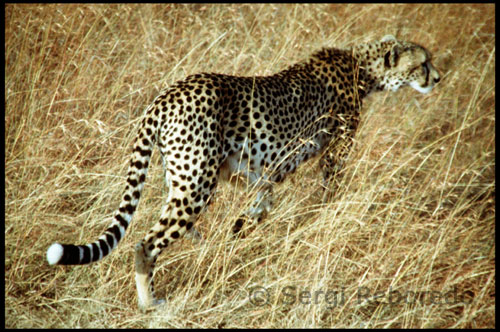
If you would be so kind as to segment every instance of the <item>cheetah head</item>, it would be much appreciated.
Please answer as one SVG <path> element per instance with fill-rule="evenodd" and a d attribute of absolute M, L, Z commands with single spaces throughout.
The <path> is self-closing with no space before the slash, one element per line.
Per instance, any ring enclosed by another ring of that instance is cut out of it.
<path fill-rule="evenodd" d="M 419 45 L 409 42 L 398 41 L 393 36 L 387 35 L 377 42 L 375 47 L 369 47 L 365 57 L 369 60 L 365 62 L 369 75 L 376 84 L 375 89 L 380 90 L 389 90 L 396 91 L 401 87 L 408 85 L 422 93 L 429 93 L 440 80 L 440 75 L 431 62 L 431 54 L 426 49 Z"/>

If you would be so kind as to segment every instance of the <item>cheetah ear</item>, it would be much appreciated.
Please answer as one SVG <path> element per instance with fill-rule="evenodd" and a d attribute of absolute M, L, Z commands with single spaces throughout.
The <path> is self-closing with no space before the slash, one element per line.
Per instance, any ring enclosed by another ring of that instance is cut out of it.
<path fill-rule="evenodd" d="M 397 66 L 401 51 L 399 42 L 397 40 L 393 35 L 385 35 L 381 40 L 382 44 L 384 42 L 388 42 L 392 41 L 395 42 L 392 46 L 390 50 L 384 55 L 384 67 L 389 68 Z"/>
<path fill-rule="evenodd" d="M 379 41 L 384 42 L 393 41 L 397 41 L 395 37 L 392 35 L 386 35 Z"/>
<path fill-rule="evenodd" d="M 390 50 L 385 53 L 384 58 L 384 66 L 387 68 L 396 67 L 400 58 L 401 48 L 399 44 L 396 44 L 392 46 Z"/>

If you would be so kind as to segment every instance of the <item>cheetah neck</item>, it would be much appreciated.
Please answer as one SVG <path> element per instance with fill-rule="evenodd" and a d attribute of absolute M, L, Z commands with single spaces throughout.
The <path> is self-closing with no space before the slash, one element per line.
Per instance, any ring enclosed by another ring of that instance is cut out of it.
<path fill-rule="evenodd" d="M 362 44 L 355 46 L 350 50 L 353 57 L 355 58 L 359 65 L 359 78 L 363 85 L 364 89 L 364 97 L 374 92 L 383 90 L 381 83 L 381 78 L 377 73 L 381 72 L 384 65 L 384 55 L 393 43 L 389 42 L 377 42 L 379 41 L 368 44 Z"/>

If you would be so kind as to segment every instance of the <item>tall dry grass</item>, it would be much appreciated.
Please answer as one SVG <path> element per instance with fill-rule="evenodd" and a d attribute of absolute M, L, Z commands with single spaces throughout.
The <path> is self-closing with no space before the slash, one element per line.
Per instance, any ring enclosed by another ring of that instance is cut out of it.
<path fill-rule="evenodd" d="M 495 327 L 495 24 L 494 5 L 25 5 L 5 6 L 5 326 L 21 328 L 79 327 L 90 328 L 202 327 L 417 327 Z M 199 245 L 183 239 L 160 255 L 155 279 L 158 293 L 168 301 L 166 306 L 144 313 L 136 309 L 133 247 L 158 218 L 165 195 L 161 165 L 155 152 L 141 202 L 127 235 L 114 252 L 97 265 L 71 267 L 49 267 L 45 259 L 46 248 L 54 241 L 85 243 L 95 239 L 106 228 L 121 196 L 132 142 L 142 112 L 160 89 L 189 74 L 205 71 L 242 75 L 265 75 L 279 71 L 324 46 L 346 47 L 387 35 L 421 43 L 433 52 L 435 66 L 441 71 L 442 81 L 430 95 L 421 95 L 410 89 L 373 95 L 365 101 L 362 123 L 337 196 L 324 204 L 316 160 L 311 160 L 275 190 L 276 202 L 271 215 L 243 239 L 236 241 L 230 236 L 232 223 L 248 201 L 247 194 L 220 184 L 215 202 L 198 222 L 205 241 Z"/>

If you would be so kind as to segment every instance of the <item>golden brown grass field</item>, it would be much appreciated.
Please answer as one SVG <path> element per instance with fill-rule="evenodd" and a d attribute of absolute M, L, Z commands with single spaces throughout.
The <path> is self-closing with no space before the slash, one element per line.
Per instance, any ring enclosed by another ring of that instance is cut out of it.
<path fill-rule="evenodd" d="M 281 5 L 269 4 L 199 5 L 9 5 L 5 6 L 5 323 L 10 328 L 143 328 L 154 327 L 223 328 L 336 327 L 361 328 L 494 328 L 495 324 L 495 5 L 396 4 L 364 5 Z M 154 153 L 142 199 L 126 237 L 114 252 L 99 263 L 86 266 L 49 266 L 45 257 L 48 246 L 55 241 L 83 244 L 95 240 L 108 225 L 122 194 L 131 145 L 144 109 L 161 90 L 184 76 L 204 71 L 238 75 L 267 75 L 280 71 L 325 46 L 346 47 L 380 38 L 387 34 L 423 45 L 433 53 L 435 66 L 441 71 L 442 80 L 430 94 L 423 95 L 410 88 L 374 94 L 365 100 L 361 124 L 337 196 L 324 202 L 317 159 L 310 160 L 275 189 L 275 205 L 267 219 L 238 241 L 231 236 L 232 224 L 249 200 L 250 194 L 221 183 L 213 203 L 197 224 L 205 239 L 200 245 L 185 238 L 161 253 L 154 276 L 158 295 L 168 304 L 145 312 L 138 310 L 134 276 L 134 247 L 158 219 L 166 192 L 159 152 Z"/>

